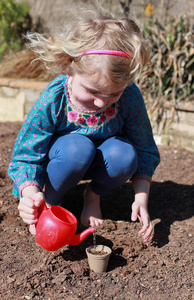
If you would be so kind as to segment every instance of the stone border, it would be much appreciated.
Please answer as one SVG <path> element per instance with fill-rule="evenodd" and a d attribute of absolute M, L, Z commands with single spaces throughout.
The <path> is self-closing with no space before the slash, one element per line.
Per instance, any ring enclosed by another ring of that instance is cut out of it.
<path fill-rule="evenodd" d="M 35 81 L 31 79 L 24 79 L 4 78 L 0 78 L 0 122 L 15 121 L 19 121 L 23 122 L 25 118 L 29 112 L 31 108 L 40 95 L 44 90 L 49 83 L 49 82 L 45 81 L 43 82 L 39 81 Z"/>
<path fill-rule="evenodd" d="M 39 91 L 41 90 L 43 91 L 49 83 L 49 80 L 48 82 L 46 81 L 40 82 L 42 81 L 36 81 L 29 79 L 23 79 L 5 78 L 0 78 L 0 86 L 3 86 L 15 88 L 21 88 L 33 90 Z"/>

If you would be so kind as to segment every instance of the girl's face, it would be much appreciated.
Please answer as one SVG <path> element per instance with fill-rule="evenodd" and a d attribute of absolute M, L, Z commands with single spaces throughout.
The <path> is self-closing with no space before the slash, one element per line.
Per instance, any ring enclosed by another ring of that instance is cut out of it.
<path fill-rule="evenodd" d="M 120 86 L 113 84 L 113 83 L 107 86 L 104 79 L 100 78 L 98 81 L 91 78 L 87 76 L 81 75 L 76 73 L 76 74 L 72 76 L 71 96 L 71 100 L 73 104 L 79 108 L 83 108 L 87 110 L 96 111 L 110 104 L 117 102 L 121 96 L 126 86 Z"/>

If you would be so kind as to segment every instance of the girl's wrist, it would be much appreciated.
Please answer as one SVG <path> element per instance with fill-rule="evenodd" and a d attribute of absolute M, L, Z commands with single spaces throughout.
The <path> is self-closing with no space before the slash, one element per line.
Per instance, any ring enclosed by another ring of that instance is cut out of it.
<path fill-rule="evenodd" d="M 39 184 L 35 181 L 28 181 L 24 182 L 19 188 L 20 196 L 20 198 L 23 197 L 27 197 L 31 195 L 39 192 L 43 190 L 42 189 Z"/>
<path fill-rule="evenodd" d="M 141 195 L 139 194 L 135 196 L 134 202 L 138 203 L 140 206 L 146 206 L 147 208 L 148 204 L 148 195 L 145 194 Z"/>

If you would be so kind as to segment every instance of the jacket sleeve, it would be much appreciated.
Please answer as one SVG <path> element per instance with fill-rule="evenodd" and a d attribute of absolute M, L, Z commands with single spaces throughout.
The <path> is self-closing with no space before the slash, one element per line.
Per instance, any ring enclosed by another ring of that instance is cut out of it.
<path fill-rule="evenodd" d="M 9 166 L 8 173 L 14 183 L 13 195 L 19 196 L 18 192 L 19 190 L 20 195 L 23 188 L 29 185 L 36 185 L 42 188 L 44 183 L 44 174 L 46 163 L 46 158 L 48 151 L 50 141 L 60 122 L 63 117 L 64 111 L 63 105 L 64 101 L 64 85 L 61 83 L 65 80 L 62 78 L 57 78 L 52 81 L 40 96 L 33 106 L 22 126 L 14 145 L 12 160 Z"/>
<path fill-rule="evenodd" d="M 132 181 L 136 178 L 143 178 L 150 181 L 154 172 L 160 161 L 160 157 L 158 149 L 155 143 L 150 122 L 147 113 L 143 98 L 141 93 L 136 85 L 133 84 L 129 87 L 127 87 L 123 94 L 122 103 L 124 111 L 124 116 L 125 120 L 124 127 L 124 133 L 131 142 L 135 148 L 137 152 L 138 158 L 138 166 L 137 170 L 132 177 Z"/>

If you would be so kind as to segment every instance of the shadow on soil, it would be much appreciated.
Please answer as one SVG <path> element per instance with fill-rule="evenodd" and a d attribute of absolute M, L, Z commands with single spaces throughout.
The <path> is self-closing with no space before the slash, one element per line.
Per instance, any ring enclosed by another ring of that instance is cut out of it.
<path fill-rule="evenodd" d="M 149 209 L 151 220 L 160 219 L 160 222 L 155 225 L 154 230 L 154 235 L 152 241 L 156 247 L 162 247 L 169 242 L 170 226 L 176 221 L 182 221 L 191 218 L 194 214 L 194 205 L 193 201 L 194 189 L 194 185 L 185 185 L 177 184 L 171 181 L 167 181 L 163 182 L 152 182 L 149 200 Z M 120 187 L 115 189 L 101 198 L 101 207 L 104 219 L 130 221 L 131 207 L 134 197 L 133 187 L 131 183 L 125 183 Z M 81 213 L 83 202 L 82 196 L 85 188 L 85 184 L 80 184 L 70 191 L 67 195 L 62 205 L 72 212 L 76 216 L 78 220 Z M 79 223 L 78 225 L 78 231 L 79 229 Z"/>
<path fill-rule="evenodd" d="M 153 182 L 150 195 L 150 204 L 149 209 L 152 221 L 156 218 L 162 219 L 159 223 L 155 225 L 153 241 L 157 247 L 161 247 L 168 243 L 169 241 L 168 237 L 170 233 L 170 229 L 171 225 L 176 221 L 180 221 L 185 220 L 191 218 L 194 214 L 194 204 L 193 200 L 194 190 L 194 185 L 185 185 L 177 184 L 171 181 L 167 181 L 162 183 Z"/>
<path fill-rule="evenodd" d="M 70 262 L 77 261 L 81 261 L 85 259 L 86 255 L 85 249 L 93 243 L 92 236 L 91 234 L 87 239 L 77 246 L 68 246 L 68 248 L 61 252 L 58 256 L 62 257 L 64 261 L 72 261 Z M 113 250 L 112 250 L 111 257 L 109 263 L 107 272 L 113 270 L 118 267 L 121 267 L 127 264 L 127 260 L 120 255 L 123 251 L 123 247 L 118 247 Z M 106 245 L 112 249 L 113 246 L 113 245 L 112 241 L 99 235 L 96 235 L 96 239 L 98 244 Z M 79 225 L 78 227 L 78 231 L 81 231 L 81 227 Z"/>

